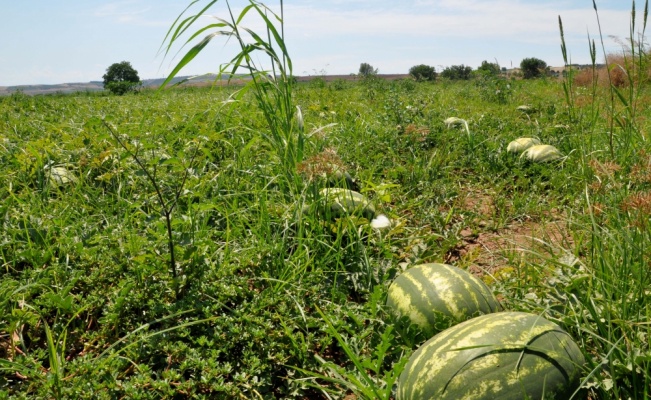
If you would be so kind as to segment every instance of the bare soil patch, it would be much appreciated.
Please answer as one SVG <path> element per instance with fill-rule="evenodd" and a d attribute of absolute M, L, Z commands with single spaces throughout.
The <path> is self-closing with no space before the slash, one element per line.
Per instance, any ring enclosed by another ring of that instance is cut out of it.
<path fill-rule="evenodd" d="M 514 267 L 525 259 L 531 262 L 542 261 L 559 254 L 574 247 L 574 241 L 571 234 L 566 217 L 559 211 L 553 210 L 544 215 L 519 221 L 514 220 L 499 229 L 491 229 L 492 222 L 497 213 L 494 204 L 494 197 L 499 194 L 481 193 L 469 191 L 467 197 L 459 199 L 457 206 L 475 216 L 459 233 L 461 242 L 454 251 L 449 254 L 446 261 L 466 266 L 468 270 L 479 276 L 487 274 L 493 274 L 504 267 Z"/>

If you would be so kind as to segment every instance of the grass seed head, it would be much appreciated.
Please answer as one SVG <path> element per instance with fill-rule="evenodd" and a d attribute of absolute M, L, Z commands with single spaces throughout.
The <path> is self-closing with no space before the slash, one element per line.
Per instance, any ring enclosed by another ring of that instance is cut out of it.
<path fill-rule="evenodd" d="M 320 178 L 325 178 L 337 174 L 344 174 L 346 171 L 346 166 L 333 148 L 325 148 L 322 152 L 308 158 L 297 165 L 297 172 L 302 175 L 309 181 L 313 181 Z"/>
<path fill-rule="evenodd" d="M 297 105 L 296 108 L 296 115 L 299 132 L 303 132 L 304 130 L 304 122 L 302 112 L 300 106 Z"/>
<path fill-rule="evenodd" d="M 454 127 L 455 126 L 459 126 L 463 125 L 466 121 L 463 119 L 456 117 L 450 117 L 446 119 L 445 118 L 444 122 L 448 128 Z"/>
<path fill-rule="evenodd" d="M 465 119 L 463 119 L 455 117 L 450 117 L 446 119 L 445 118 L 444 122 L 449 130 L 452 127 L 460 126 L 464 127 L 467 134 L 470 135 L 470 133 L 468 123 Z"/>

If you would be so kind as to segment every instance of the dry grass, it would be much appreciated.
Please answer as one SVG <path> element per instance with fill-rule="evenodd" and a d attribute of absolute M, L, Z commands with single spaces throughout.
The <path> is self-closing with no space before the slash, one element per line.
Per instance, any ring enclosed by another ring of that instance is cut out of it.
<path fill-rule="evenodd" d="M 626 87 L 630 84 L 629 74 L 631 74 L 633 82 L 637 84 L 641 78 L 642 82 L 651 82 L 651 67 L 647 60 L 648 56 L 645 54 L 642 61 L 642 71 L 640 71 L 639 58 L 633 59 L 630 53 L 613 53 L 607 55 L 607 67 L 599 67 L 594 70 L 591 68 L 587 68 L 580 71 L 574 76 L 574 83 L 576 86 L 589 87 L 596 81 L 597 86 L 602 87 L 608 87 L 611 82 L 613 86 L 620 88 Z M 610 81 L 608 75 L 610 72 Z"/>
<path fill-rule="evenodd" d="M 346 166 L 337 153 L 335 149 L 331 148 L 325 148 L 322 152 L 312 156 L 297 165 L 297 172 L 309 181 L 313 181 L 319 178 L 325 178 L 338 172 L 342 173 L 346 171 Z"/>

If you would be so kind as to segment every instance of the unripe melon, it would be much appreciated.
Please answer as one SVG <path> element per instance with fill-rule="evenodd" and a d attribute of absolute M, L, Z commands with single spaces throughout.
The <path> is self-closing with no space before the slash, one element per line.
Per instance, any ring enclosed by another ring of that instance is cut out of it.
<path fill-rule="evenodd" d="M 537 138 L 527 137 L 522 137 L 514 140 L 509 143 L 507 147 L 507 152 L 519 154 L 531 147 L 542 143 Z"/>
<path fill-rule="evenodd" d="M 355 191 L 343 188 L 323 188 L 320 193 L 324 211 L 334 217 L 340 217 L 346 215 L 358 215 L 366 218 L 370 221 L 375 217 L 375 208 L 371 201 L 363 195 Z"/>
<path fill-rule="evenodd" d="M 520 157 L 524 157 L 528 160 L 533 162 L 540 163 L 556 160 L 562 158 L 561 152 L 555 147 L 551 145 L 541 144 L 529 147 L 525 150 Z"/>

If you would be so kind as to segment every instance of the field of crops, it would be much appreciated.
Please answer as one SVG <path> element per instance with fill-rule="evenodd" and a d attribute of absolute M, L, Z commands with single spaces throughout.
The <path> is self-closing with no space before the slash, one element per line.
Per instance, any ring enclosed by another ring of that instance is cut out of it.
<path fill-rule="evenodd" d="M 0 398 L 391 398 L 397 376 L 414 350 L 427 339 L 421 331 L 392 316 L 385 306 L 388 286 L 397 275 L 417 264 L 442 261 L 473 273 L 486 283 L 505 309 L 541 315 L 569 332 L 586 358 L 577 399 L 644 399 L 651 393 L 651 318 L 651 150 L 648 145 L 650 93 L 644 85 L 621 91 L 631 97 L 611 98 L 607 87 L 573 87 L 570 81 L 485 78 L 462 82 L 423 83 L 374 79 L 326 82 L 318 78 L 293 88 L 293 102 L 302 109 L 301 144 L 285 155 L 270 136 L 268 123 L 250 95 L 226 103 L 234 88 L 183 89 L 118 96 L 84 94 L 30 97 L 19 94 L 0 98 L 0 391 Z M 354 185 L 392 225 L 378 230 L 359 214 L 327 219 L 316 205 L 332 171 L 345 171 L 355 180 Z M 535 137 L 560 149 L 562 159 L 535 164 L 506 151 L 509 142 L 519 137 Z M 444 123 L 449 117 L 463 118 L 468 126 Z"/>
<path fill-rule="evenodd" d="M 650 393 L 651 269 L 650 265 L 651 163 L 648 141 L 650 104 L 647 87 L 637 87 L 629 107 L 609 99 L 607 88 L 570 86 L 570 102 L 560 80 L 507 81 L 496 78 L 430 83 L 373 79 L 329 82 L 317 78 L 293 88 L 294 102 L 301 107 L 305 136 L 302 153 L 290 167 L 268 136 L 268 123 L 249 96 L 225 103 L 234 88 L 181 89 L 118 97 L 86 94 L 32 97 L 17 94 L 0 99 L 0 265 L 0 398 L 345 398 L 391 398 L 395 381 L 409 356 L 426 338 L 420 330 L 392 316 L 385 307 L 388 284 L 403 271 L 424 262 L 444 262 L 472 272 L 487 284 L 505 309 L 542 315 L 570 333 L 586 357 L 578 399 L 646 399 Z M 356 186 L 392 224 L 375 230 L 363 216 L 324 217 L 314 205 L 333 170 L 347 171 Z M 505 151 L 509 142 L 519 137 L 535 137 L 558 148 L 564 157 L 548 163 L 533 163 Z M 452 116 L 466 120 L 467 127 L 443 122 Z"/>

